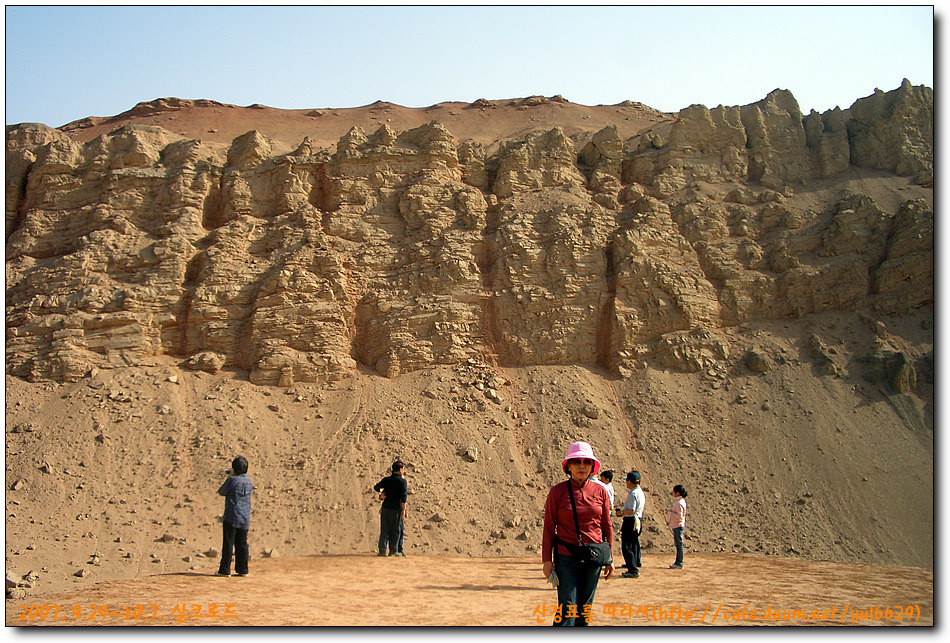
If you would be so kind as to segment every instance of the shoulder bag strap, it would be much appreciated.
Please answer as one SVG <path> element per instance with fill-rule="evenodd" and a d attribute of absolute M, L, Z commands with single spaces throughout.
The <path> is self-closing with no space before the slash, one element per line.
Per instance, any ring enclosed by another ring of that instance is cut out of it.
<path fill-rule="evenodd" d="M 575 526 L 578 543 L 578 545 L 582 545 L 581 535 L 580 531 L 578 518 L 574 496 L 573 490 L 573 486 L 570 478 L 567 482 L 572 510 Z"/>
<path fill-rule="evenodd" d="M 557 533 L 557 522 L 555 519 L 555 534 L 552 545 L 552 560 L 556 561 L 558 555 L 558 543 L 562 544 L 566 546 L 570 546 L 570 544 L 560 539 Z M 566 482 L 567 486 L 570 494 L 570 479 Z M 574 502 L 573 495 L 571 495 L 572 510 L 574 507 Z M 575 520 L 575 526 L 577 524 L 576 510 L 574 514 Z"/>

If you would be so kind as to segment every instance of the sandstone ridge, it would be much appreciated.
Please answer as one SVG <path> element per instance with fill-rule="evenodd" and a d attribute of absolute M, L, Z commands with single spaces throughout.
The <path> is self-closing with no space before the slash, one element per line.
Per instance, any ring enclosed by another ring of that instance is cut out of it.
<path fill-rule="evenodd" d="M 126 125 L 81 144 L 60 130 L 32 124 L 7 128 L 7 371 L 21 378 L 75 381 L 93 369 L 134 365 L 153 355 L 173 355 L 192 368 L 247 370 L 254 383 L 278 385 L 345 378 L 362 362 L 389 377 L 433 365 L 477 361 L 506 366 L 557 364 L 602 365 L 624 375 L 649 358 L 685 371 L 705 367 L 717 354 L 704 348 L 720 329 L 755 320 L 799 317 L 828 310 L 900 311 L 933 304 L 932 89 L 905 84 L 859 100 L 848 110 L 802 116 L 793 95 L 781 89 L 745 107 L 689 107 L 678 114 L 665 135 L 653 129 L 624 141 L 612 125 L 573 141 L 560 127 L 533 131 L 489 149 L 475 141 L 457 141 L 446 127 L 435 121 L 401 132 L 384 124 L 371 133 L 354 126 L 330 149 L 305 139 L 289 153 L 256 129 L 236 137 L 226 149 L 153 126 Z M 873 173 L 912 177 L 895 202 L 880 203 L 862 193 L 853 180 Z M 129 115 L 193 107 L 167 100 L 138 105 Z M 709 353 L 701 360 L 684 356 L 699 349 Z M 818 189 L 835 178 L 838 189 Z"/>

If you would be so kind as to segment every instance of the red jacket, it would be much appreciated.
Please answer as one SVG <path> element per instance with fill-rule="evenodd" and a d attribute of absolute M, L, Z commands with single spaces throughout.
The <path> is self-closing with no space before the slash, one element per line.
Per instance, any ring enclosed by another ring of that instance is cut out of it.
<path fill-rule="evenodd" d="M 573 485 L 574 495 L 583 544 L 606 541 L 612 545 L 613 535 L 610 506 L 606 489 L 601 485 L 589 480 L 581 487 Z M 542 544 L 542 562 L 552 562 L 552 546 L 556 535 L 558 539 L 574 544 L 578 542 L 567 484 L 574 484 L 569 480 L 551 487 L 545 505 Z M 558 544 L 558 555 L 570 555 L 570 551 Z"/>

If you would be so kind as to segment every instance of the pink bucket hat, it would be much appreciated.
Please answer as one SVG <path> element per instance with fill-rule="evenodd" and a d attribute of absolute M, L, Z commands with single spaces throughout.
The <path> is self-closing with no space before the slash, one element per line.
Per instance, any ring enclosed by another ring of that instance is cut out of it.
<path fill-rule="evenodd" d="M 567 462 L 574 458 L 583 459 L 581 458 L 593 459 L 594 463 L 592 474 L 597 474 L 601 466 L 599 461 L 593 454 L 591 446 L 585 442 L 576 442 L 570 445 L 567 454 L 562 462 L 562 468 L 565 473 L 569 473 L 567 467 Z"/>

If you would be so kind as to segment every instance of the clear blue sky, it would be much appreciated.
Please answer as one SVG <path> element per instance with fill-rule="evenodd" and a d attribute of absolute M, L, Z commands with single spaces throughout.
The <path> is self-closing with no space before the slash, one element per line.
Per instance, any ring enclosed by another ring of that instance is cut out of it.
<path fill-rule="evenodd" d="M 905 76 L 914 84 L 934 85 L 934 10 L 930 7 L 891 6 L 781 7 L 491 7 L 248 7 L 234 6 L 191 7 L 154 6 L 42 7 L 5 7 L 6 82 L 5 123 L 33 121 L 58 126 L 86 116 L 114 116 L 140 102 L 162 97 L 205 98 L 238 105 L 257 103 L 283 108 L 356 107 L 381 99 L 414 108 L 442 102 L 560 94 L 572 102 L 590 105 L 637 101 L 665 111 L 676 111 L 693 103 L 741 105 L 757 101 L 776 88 L 790 89 L 804 112 L 848 106 L 877 89 L 894 90 Z"/>

